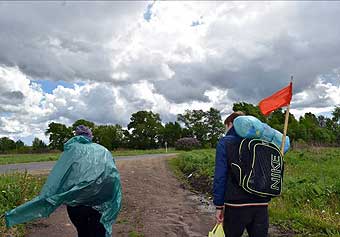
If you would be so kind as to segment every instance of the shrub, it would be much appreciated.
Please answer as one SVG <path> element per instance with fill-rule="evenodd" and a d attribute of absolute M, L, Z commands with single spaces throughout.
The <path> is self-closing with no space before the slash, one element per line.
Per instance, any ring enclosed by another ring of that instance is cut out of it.
<path fill-rule="evenodd" d="M 179 150 L 183 150 L 188 151 L 199 148 L 201 145 L 199 141 L 195 138 L 187 137 L 186 138 L 182 138 L 176 141 L 175 146 L 176 149 Z"/>

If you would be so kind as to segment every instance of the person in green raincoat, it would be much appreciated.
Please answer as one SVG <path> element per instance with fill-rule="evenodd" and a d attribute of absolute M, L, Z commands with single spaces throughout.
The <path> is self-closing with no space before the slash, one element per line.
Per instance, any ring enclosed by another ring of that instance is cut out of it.
<path fill-rule="evenodd" d="M 92 142 L 92 133 L 90 129 L 80 124 L 76 129 L 76 135 L 64 144 L 64 151 L 50 173 L 45 183 L 39 196 L 30 201 L 11 210 L 5 213 L 7 227 L 48 216 L 61 205 L 65 204 L 67 207 L 68 214 L 78 233 L 78 237 L 108 237 L 112 235 L 112 225 L 115 221 L 121 209 L 122 193 L 120 177 L 113 158 L 111 152 L 101 145 Z"/>

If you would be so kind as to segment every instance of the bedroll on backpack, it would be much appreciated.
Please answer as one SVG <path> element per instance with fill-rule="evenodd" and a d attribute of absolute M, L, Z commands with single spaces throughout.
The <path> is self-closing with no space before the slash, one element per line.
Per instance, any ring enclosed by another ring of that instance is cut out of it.
<path fill-rule="evenodd" d="M 273 143 L 257 139 L 243 139 L 239 146 L 239 156 L 231 162 L 231 167 L 232 173 L 237 183 L 246 191 L 252 194 L 264 197 L 275 197 L 280 195 L 282 190 L 284 166 L 282 154 L 277 146 Z"/>

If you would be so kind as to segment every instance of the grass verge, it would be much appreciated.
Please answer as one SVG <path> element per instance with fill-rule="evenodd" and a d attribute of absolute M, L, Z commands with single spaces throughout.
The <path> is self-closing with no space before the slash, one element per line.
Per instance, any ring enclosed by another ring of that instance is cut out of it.
<path fill-rule="evenodd" d="M 45 153 L 43 154 L 12 154 L 0 155 L 0 165 L 10 164 L 17 163 L 26 163 L 32 162 L 51 161 L 58 160 L 60 153 Z"/>
<path fill-rule="evenodd" d="M 45 182 L 46 177 L 28 175 L 27 173 L 10 173 L 12 174 L 0 175 L 0 211 L 1 215 L 13 208 L 20 205 L 38 195 L 44 182 Z M 0 218 L 0 236 L 9 236 L 18 237 L 24 236 L 25 226 L 23 225 L 18 225 L 10 229 L 6 229 L 5 224 L 4 218 Z"/>
<path fill-rule="evenodd" d="M 294 230 L 296 235 L 305 236 L 340 236 L 340 177 L 339 173 L 340 167 L 340 148 L 310 148 L 301 150 L 292 150 L 285 155 L 285 167 L 284 188 L 282 196 L 272 199 L 270 206 L 270 222 L 287 230 Z M 203 150 L 180 154 L 177 158 L 169 160 L 170 166 L 174 168 L 175 172 L 180 172 L 182 175 L 193 188 L 202 192 L 211 194 L 214 171 L 214 160 L 215 150 Z"/>
<path fill-rule="evenodd" d="M 39 162 L 46 161 L 54 161 L 58 159 L 61 153 L 45 153 L 41 154 L 12 154 L 0 155 L 0 165 L 19 163 Z M 146 154 L 162 154 L 166 153 L 164 149 L 151 149 L 149 150 L 122 150 L 112 151 L 113 157 L 122 156 L 144 155 Z M 169 150 L 168 148 L 168 153 L 171 153 L 178 152 L 174 150 L 176 149 L 171 148 Z"/>

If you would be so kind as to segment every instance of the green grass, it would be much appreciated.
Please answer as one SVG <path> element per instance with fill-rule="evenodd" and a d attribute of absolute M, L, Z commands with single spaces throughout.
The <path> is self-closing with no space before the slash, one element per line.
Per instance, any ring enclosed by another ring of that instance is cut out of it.
<path fill-rule="evenodd" d="M 169 160 L 169 164 L 176 176 L 180 178 L 181 181 L 188 184 L 195 190 L 210 194 L 212 190 L 213 177 L 214 173 L 214 162 L 215 149 L 202 149 L 200 150 L 196 150 L 189 152 L 183 152 L 179 154 L 178 158 L 173 159 Z"/>
<path fill-rule="evenodd" d="M 44 154 L 14 154 L 0 155 L 0 165 L 16 163 L 26 163 L 32 162 L 51 161 L 58 160 L 60 153 L 46 153 Z"/>
<path fill-rule="evenodd" d="M 285 158 L 286 164 L 286 168 L 284 182 L 284 191 L 282 196 L 272 200 L 270 212 L 273 222 L 290 229 L 291 228 L 303 235 L 315 234 L 316 236 L 327 235 L 340 235 L 340 176 L 339 172 L 340 168 L 340 148 L 311 148 L 303 150 L 294 150 L 288 153 Z"/>
<path fill-rule="evenodd" d="M 282 196 L 272 199 L 270 206 L 270 213 L 271 223 L 278 225 L 284 229 L 294 230 L 299 236 L 340 236 L 340 148 L 310 148 L 302 150 L 292 150 L 285 155 L 285 167 L 284 188 Z M 204 187 L 201 191 L 210 193 L 214 169 L 214 160 L 215 150 L 206 150 L 179 154 L 179 158 L 170 160 L 171 167 L 175 167 L 175 170 L 181 171 L 184 177 L 193 174 L 187 181 L 196 188 Z"/>
<path fill-rule="evenodd" d="M 128 236 L 131 237 L 144 237 L 144 234 L 141 233 L 136 231 L 133 231 L 129 232 Z"/>
<path fill-rule="evenodd" d="M 137 155 L 154 154 L 162 154 L 166 153 L 164 148 L 162 149 L 158 149 L 140 150 L 121 150 L 113 151 L 112 153 L 114 157 L 119 156 L 130 156 Z M 169 148 L 167 152 L 168 153 L 179 153 L 173 148 Z"/>
<path fill-rule="evenodd" d="M 0 175 L 0 215 L 1 215 L 13 208 L 14 208 L 38 195 L 45 180 L 45 177 L 33 176 L 26 173 L 14 173 L 12 174 Z M 7 235 L 15 237 L 24 236 L 24 232 L 25 228 L 24 225 L 18 225 L 12 228 L 8 229 L 5 228 L 5 222 L 4 218 L 0 218 L 0 236 L 7 236 Z"/>
<path fill-rule="evenodd" d="M 43 161 L 54 161 L 58 159 L 61 153 L 45 153 L 41 154 L 12 154 L 0 155 L 0 165 L 18 163 L 40 162 Z M 113 151 L 112 153 L 114 157 L 121 156 L 131 156 L 135 155 L 154 154 L 161 154 L 165 153 L 165 149 L 154 149 L 150 150 L 121 150 Z M 177 152 L 172 148 L 168 149 L 168 153 L 172 153 Z"/>

